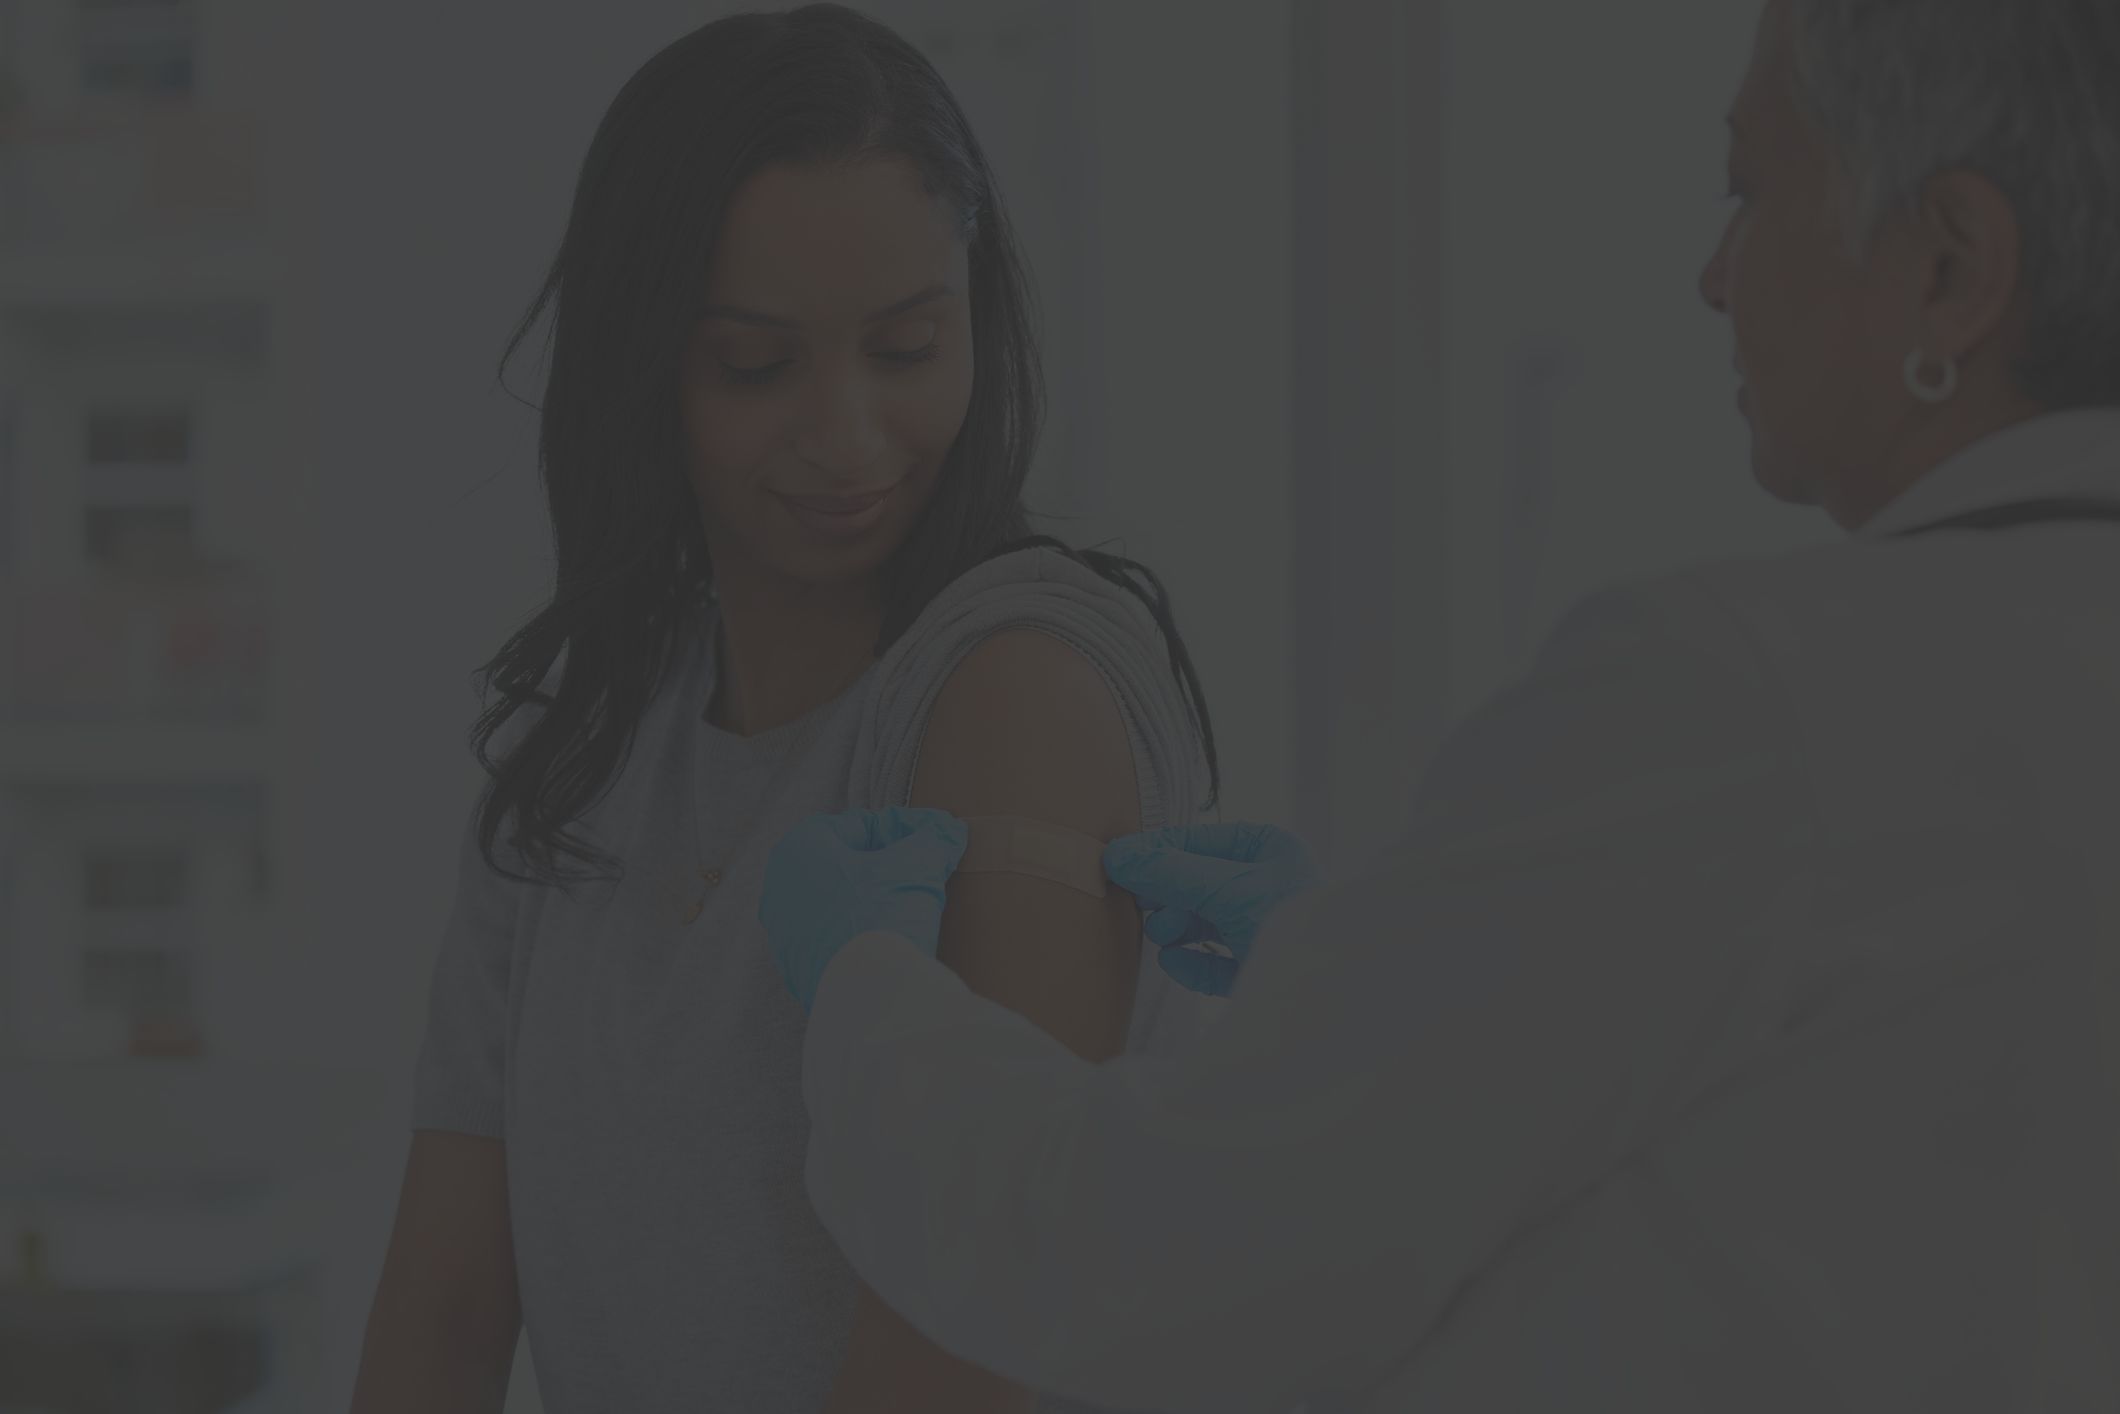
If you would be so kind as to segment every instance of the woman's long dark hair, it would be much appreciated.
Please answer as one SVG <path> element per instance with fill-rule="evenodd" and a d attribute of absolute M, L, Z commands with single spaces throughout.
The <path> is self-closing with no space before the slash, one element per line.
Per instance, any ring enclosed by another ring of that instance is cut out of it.
<path fill-rule="evenodd" d="M 613 875 L 618 863 L 569 831 L 615 780 L 688 625 L 711 592 L 712 571 L 686 466 L 679 405 L 680 367 L 713 249 L 736 189 L 762 167 L 887 155 L 910 160 L 931 192 L 963 217 L 976 371 L 968 413 L 918 525 L 887 565 L 881 653 L 946 585 L 977 563 L 1028 544 L 1052 545 L 1133 593 L 1154 613 L 1204 740 L 1213 804 L 1220 778 L 1204 695 L 1160 583 L 1143 565 L 1031 534 L 1021 495 L 1042 416 L 1043 386 L 1025 274 L 993 175 L 960 107 L 931 63 L 884 25 L 836 4 L 813 4 L 789 12 L 732 16 L 704 26 L 654 55 L 619 92 L 588 147 L 558 256 L 501 358 L 502 374 L 538 319 L 551 310 L 550 363 L 540 427 L 540 461 L 554 539 L 556 578 L 551 598 L 480 672 L 486 704 L 470 740 L 490 779 L 477 820 L 481 852 L 498 872 L 534 883 Z M 498 762 L 490 752 L 494 738 L 527 703 L 541 708 Z M 501 865 L 494 847 L 504 828 L 527 875 Z M 569 873 L 565 860 L 597 867 Z"/>

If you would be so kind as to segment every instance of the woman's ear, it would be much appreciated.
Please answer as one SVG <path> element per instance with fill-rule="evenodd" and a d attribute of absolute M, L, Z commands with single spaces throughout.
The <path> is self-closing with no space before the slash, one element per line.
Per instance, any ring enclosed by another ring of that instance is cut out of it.
<path fill-rule="evenodd" d="M 2011 201 L 1991 179 L 1967 169 L 1953 169 L 1932 179 L 1923 193 L 1916 220 L 1929 266 L 1922 313 L 1925 351 L 1933 357 L 1963 358 L 2008 331 L 2015 318 L 2021 275 L 2022 233 Z"/>

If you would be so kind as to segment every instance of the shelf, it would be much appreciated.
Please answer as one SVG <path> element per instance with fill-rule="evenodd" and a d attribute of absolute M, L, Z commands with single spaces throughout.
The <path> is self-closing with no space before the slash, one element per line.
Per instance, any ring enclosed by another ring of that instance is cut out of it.
<path fill-rule="evenodd" d="M 35 1231 L 39 1268 L 53 1281 L 72 1288 L 139 1292 L 240 1292 L 271 1283 L 325 1255 L 335 1239 L 330 1215 L 378 1176 L 381 1160 L 406 1129 L 395 1087 L 359 1073 L 209 1061 L 156 1063 L 130 1061 L 100 1064 L 0 1063 L 0 1113 L 9 1114 L 10 1144 L 0 1150 L 0 1288 L 20 1279 L 20 1234 Z"/>
<path fill-rule="evenodd" d="M 0 311 L 106 306 L 203 305 L 270 302 L 278 287 L 278 253 L 268 244 L 255 239 L 196 238 L 188 241 L 92 238 L 70 243 L 0 244 Z"/>
<path fill-rule="evenodd" d="M 241 1208 L 191 1207 L 179 1200 L 150 1196 L 121 1203 L 46 1198 L 30 1205 L 0 1192 L 0 1207 L 18 1243 L 23 1227 L 36 1232 L 40 1282 L 49 1281 L 62 1291 L 130 1293 L 138 1299 L 161 1293 L 190 1295 L 235 1294 L 275 1283 L 314 1263 L 318 1237 L 316 1177 L 308 1176 L 282 1190 L 260 1195 Z M 24 1280 L 12 1253 L 1 1270 L 10 1283 Z"/>
<path fill-rule="evenodd" d="M 88 1290 L 42 1285 L 0 1285 L 0 1409 L 256 1409 L 291 1407 L 290 1392 L 274 1368 L 274 1358 L 298 1318 L 298 1284 L 290 1280 L 246 1290 L 187 1291 Z M 31 1393 L 39 1397 L 31 1405 L 14 1402 Z"/>
<path fill-rule="evenodd" d="M 0 722 L 0 783 L 48 783 L 102 785 L 146 785 L 212 783 L 260 779 L 272 770 L 271 738 L 264 727 L 126 723 L 77 723 L 51 724 Z"/>

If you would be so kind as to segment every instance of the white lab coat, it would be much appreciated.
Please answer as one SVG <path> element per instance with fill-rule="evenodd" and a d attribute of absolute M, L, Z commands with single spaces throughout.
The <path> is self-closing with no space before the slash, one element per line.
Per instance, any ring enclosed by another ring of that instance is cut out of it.
<path fill-rule="evenodd" d="M 1361 1409 L 1466 1414 L 2109 1413 L 2120 1408 L 2120 960 L 2120 525 L 2068 525 L 1894 539 L 1892 533 L 1975 507 L 2062 493 L 2120 499 L 2120 411 L 2047 417 L 2001 434 L 1933 472 L 1860 535 L 1820 550 L 1650 580 L 1596 597 L 1555 636 L 1532 675 L 1453 738 L 1423 786 L 1407 836 L 1366 879 L 1288 907 L 1264 935 L 1227 1014 L 1192 1057 L 1089 1065 L 894 937 L 857 938 L 825 974 L 807 1040 L 808 1184 L 819 1213 L 863 1278 L 945 1348 L 1034 1387 L 1115 1407 L 1163 1410 Z"/>

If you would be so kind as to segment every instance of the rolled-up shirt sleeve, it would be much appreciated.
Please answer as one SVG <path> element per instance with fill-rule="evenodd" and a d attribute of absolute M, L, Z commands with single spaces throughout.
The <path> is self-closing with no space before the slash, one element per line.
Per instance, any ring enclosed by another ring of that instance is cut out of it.
<path fill-rule="evenodd" d="M 1185 1057 L 1086 1064 L 889 936 L 857 938 L 825 974 L 806 1043 L 810 1192 L 824 1221 L 865 1280 L 944 1348 L 1037 1389 L 1105 1405 L 1148 1410 L 1274 1410 L 1367 1388 L 1421 1347 L 1463 1289 L 1519 1235 L 1576 1198 L 1723 1079 L 1769 1023 L 1758 942 L 1800 912 L 1810 809 L 1776 707 L 1702 608 L 1631 593 L 1603 597 L 1557 636 L 1534 675 L 1457 734 L 1422 787 L 1406 835 L 1359 881 L 1286 907 L 1265 933 L 1225 1018 Z"/>

